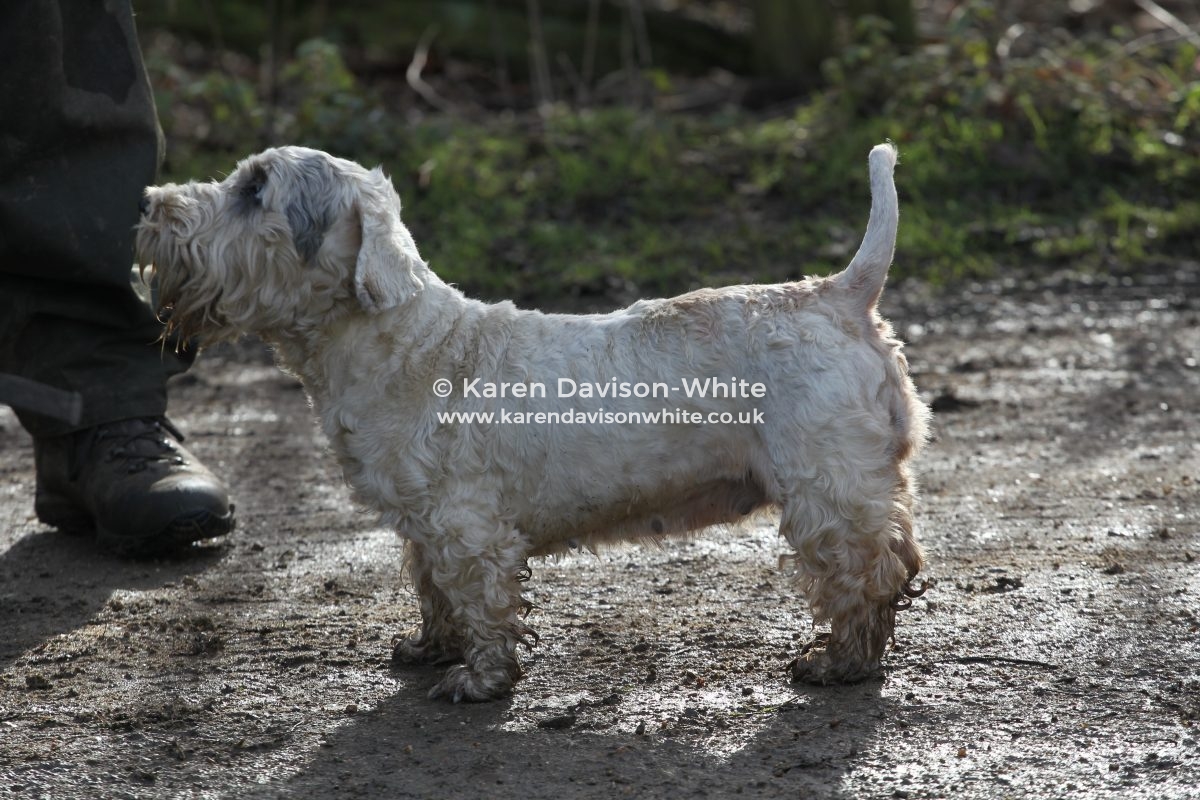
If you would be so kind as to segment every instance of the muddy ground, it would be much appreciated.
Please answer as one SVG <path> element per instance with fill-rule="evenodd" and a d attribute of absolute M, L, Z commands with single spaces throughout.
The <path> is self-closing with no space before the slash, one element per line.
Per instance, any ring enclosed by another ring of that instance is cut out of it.
<path fill-rule="evenodd" d="M 398 576 L 399 549 L 393 536 L 353 508 L 300 391 L 253 342 L 210 353 L 174 390 L 172 412 L 195 450 L 235 487 L 240 526 L 228 542 L 172 562 L 128 563 L 98 555 L 83 542 L 47 530 L 33 518 L 31 445 L 9 411 L 0 411 L 0 797 L 623 797 L 1198 797 L 1200 787 L 1200 265 L 1188 264 L 1157 278 L 1086 280 L 1068 275 L 935 293 L 911 284 L 891 287 L 884 307 L 906 337 L 917 383 L 937 411 L 934 440 L 920 463 L 925 494 L 919 517 L 933 588 L 903 616 L 883 680 L 847 687 L 790 686 L 784 668 L 809 634 L 810 617 L 777 562 L 784 550 L 770 526 L 533 564 L 531 623 L 542 638 L 513 697 L 498 703 L 456 706 L 424 699 L 439 670 L 391 668 L 389 640 L 418 619 Z"/>

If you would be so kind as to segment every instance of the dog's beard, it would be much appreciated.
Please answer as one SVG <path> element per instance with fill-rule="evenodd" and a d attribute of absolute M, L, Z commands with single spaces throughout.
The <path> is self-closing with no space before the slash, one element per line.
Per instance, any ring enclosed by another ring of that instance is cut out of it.
<path fill-rule="evenodd" d="M 150 267 L 151 280 L 155 287 L 156 315 L 164 327 L 158 340 L 164 344 L 172 343 L 176 351 L 186 348 L 193 339 L 202 338 L 207 344 L 232 337 L 227 320 L 218 307 L 224 291 L 220 286 L 206 287 L 189 267 L 177 261 L 165 269 L 161 266 L 168 262 L 157 258 Z M 142 274 L 145 279 L 146 267 L 141 267 Z"/>
<path fill-rule="evenodd" d="M 165 296 L 157 312 L 158 318 L 164 326 L 161 338 L 164 342 L 173 341 L 177 350 L 185 343 L 197 338 L 203 339 L 207 344 L 231 337 L 226 321 L 217 309 L 220 292 L 211 301 L 203 303 L 189 303 Z"/>

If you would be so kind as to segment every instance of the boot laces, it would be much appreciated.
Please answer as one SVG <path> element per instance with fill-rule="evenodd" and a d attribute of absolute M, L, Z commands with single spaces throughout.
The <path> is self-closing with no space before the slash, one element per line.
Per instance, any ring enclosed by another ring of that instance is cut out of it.
<path fill-rule="evenodd" d="M 184 435 L 165 417 L 152 418 L 137 418 L 100 425 L 84 431 L 74 450 L 70 472 L 72 480 L 77 478 L 84 465 L 92 459 L 94 453 L 100 452 L 104 463 L 111 464 L 122 464 L 127 474 L 134 474 L 146 470 L 153 463 L 172 463 L 181 465 L 186 462 L 166 437 L 168 433 L 177 441 L 183 441 Z"/>

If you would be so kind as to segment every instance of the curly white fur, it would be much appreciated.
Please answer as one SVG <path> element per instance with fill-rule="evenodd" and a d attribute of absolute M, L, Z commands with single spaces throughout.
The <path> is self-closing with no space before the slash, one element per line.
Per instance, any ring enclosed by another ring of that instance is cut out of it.
<path fill-rule="evenodd" d="M 907 464 L 924 440 L 927 415 L 910 382 L 900 344 L 875 309 L 892 258 L 898 220 L 893 147 L 881 144 L 869 154 L 872 209 L 863 245 L 845 271 L 826 279 L 702 290 L 671 299 L 642 301 L 611 314 L 579 316 L 547 314 L 469 300 L 430 271 L 400 218 L 400 200 L 382 172 L 301 147 L 272 149 L 244 160 L 225 181 L 152 187 L 137 239 L 140 263 L 152 264 L 172 330 L 210 342 L 254 332 L 275 346 L 280 365 L 302 378 L 358 501 L 373 509 L 407 541 L 407 560 L 424 625 L 394 648 L 400 661 L 457 661 L 430 695 L 483 701 L 507 693 L 521 672 L 516 648 L 537 638 L 520 617 L 527 557 L 612 540 L 670 535 L 740 520 L 759 510 L 777 508 L 816 622 L 830 621 L 831 633 L 804 649 L 792 666 L 794 678 L 821 682 L 859 679 L 878 672 L 898 604 L 923 561 L 912 531 L 913 487 Z M 713 378 L 763 384 L 766 396 L 750 401 L 740 398 L 630 398 L 486 397 L 463 391 L 464 382 L 543 384 L 624 381 L 679 385 L 683 379 Z M 657 411 L 666 406 L 701 412 L 745 411 L 750 402 L 763 413 L 759 425 L 441 424 L 437 412 Z M 448 379 L 456 391 L 443 399 L 430 390 L 437 379 Z"/>

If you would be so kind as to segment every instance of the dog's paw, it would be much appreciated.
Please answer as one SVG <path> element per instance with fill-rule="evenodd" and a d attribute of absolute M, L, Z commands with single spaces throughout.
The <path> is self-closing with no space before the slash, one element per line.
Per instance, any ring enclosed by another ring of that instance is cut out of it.
<path fill-rule="evenodd" d="M 802 648 L 799 654 L 788 666 L 791 681 L 815 685 L 842 684 L 854 683 L 879 677 L 883 671 L 877 659 L 866 663 L 838 658 L 829 648 L 829 634 L 821 634 Z"/>
<path fill-rule="evenodd" d="M 448 670 L 440 682 L 431 689 L 428 695 L 430 699 L 446 699 L 456 704 L 463 701 L 478 702 L 493 700 L 508 694 L 512 686 L 512 680 L 502 671 L 492 676 L 485 676 L 472 672 L 466 665 L 456 665 Z"/>
<path fill-rule="evenodd" d="M 460 645 L 443 641 L 431 640 L 418 630 L 393 640 L 392 664 L 404 666 L 444 664 L 462 659 L 462 649 Z"/>

